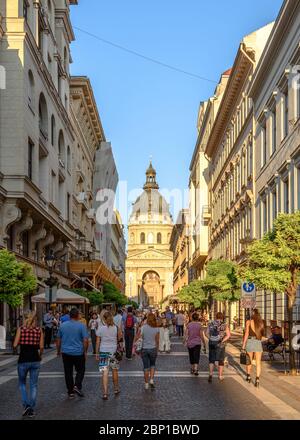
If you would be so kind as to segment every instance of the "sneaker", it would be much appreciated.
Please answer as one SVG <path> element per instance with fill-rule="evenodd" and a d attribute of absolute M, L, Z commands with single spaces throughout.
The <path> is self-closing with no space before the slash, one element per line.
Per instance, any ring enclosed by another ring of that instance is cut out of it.
<path fill-rule="evenodd" d="M 28 405 L 27 405 L 24 410 L 23 414 L 21 415 L 24 417 L 28 416 L 31 409 L 32 408 Z"/>
<path fill-rule="evenodd" d="M 75 398 L 75 394 L 72 392 L 70 393 L 68 393 L 68 397 L 71 399 Z"/>
<path fill-rule="evenodd" d="M 35 413 L 33 409 L 31 407 L 28 413 L 28 417 L 31 418 L 35 417 L 36 414 Z"/>
<path fill-rule="evenodd" d="M 155 387 L 153 380 L 150 380 L 150 387 L 152 390 L 156 388 Z"/>
<path fill-rule="evenodd" d="M 74 394 L 75 392 L 78 396 L 83 397 L 84 397 L 84 395 L 80 389 L 76 386 L 74 386 Z"/>
<path fill-rule="evenodd" d="M 145 383 L 145 390 L 148 390 L 149 388 L 149 383 Z"/>

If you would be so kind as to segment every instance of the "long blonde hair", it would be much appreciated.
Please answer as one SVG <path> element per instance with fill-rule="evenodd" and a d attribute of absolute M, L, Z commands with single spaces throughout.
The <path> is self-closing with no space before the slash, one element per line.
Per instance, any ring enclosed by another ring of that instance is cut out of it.
<path fill-rule="evenodd" d="M 24 313 L 24 317 L 23 326 L 27 327 L 25 328 L 30 328 L 35 327 L 37 323 L 37 319 L 36 312 L 34 311 L 28 311 Z"/>

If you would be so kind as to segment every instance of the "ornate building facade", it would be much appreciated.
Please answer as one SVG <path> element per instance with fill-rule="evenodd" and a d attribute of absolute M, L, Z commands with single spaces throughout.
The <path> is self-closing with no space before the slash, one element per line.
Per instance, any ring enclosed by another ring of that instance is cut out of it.
<path fill-rule="evenodd" d="M 189 278 L 190 268 L 190 252 L 189 221 L 189 209 L 180 210 L 176 223 L 173 228 L 170 243 L 170 249 L 173 253 L 173 289 L 174 295 L 178 294 L 183 287 L 189 284 L 190 276 Z"/>
<path fill-rule="evenodd" d="M 300 74 L 300 1 L 285 0 L 254 75 L 250 91 L 253 102 L 256 127 L 254 132 L 255 148 L 254 173 L 255 177 L 255 190 L 254 194 L 255 208 L 254 228 L 256 238 L 260 238 L 273 227 L 273 223 L 279 213 L 292 213 L 300 209 Z M 265 291 L 257 291 L 257 304 L 267 325 L 272 321 L 279 324 L 287 318 L 287 298 L 285 294 Z M 294 320 L 300 320 L 300 288 L 294 313 Z"/>
<path fill-rule="evenodd" d="M 159 192 L 159 187 L 156 181 L 156 172 L 151 163 L 146 172 L 146 182 L 144 186 L 144 191 L 134 204 L 128 227 L 128 247 L 126 263 L 126 296 L 145 306 L 150 305 L 156 307 L 168 296 L 173 294 L 173 254 L 170 250 L 170 241 L 173 225 L 172 219 L 167 202 Z"/>

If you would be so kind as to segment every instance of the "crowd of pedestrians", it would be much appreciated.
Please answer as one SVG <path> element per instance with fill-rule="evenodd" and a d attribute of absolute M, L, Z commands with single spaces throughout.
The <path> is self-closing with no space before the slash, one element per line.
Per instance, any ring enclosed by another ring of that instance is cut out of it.
<path fill-rule="evenodd" d="M 212 382 L 215 365 L 218 367 L 218 376 L 220 381 L 224 380 L 225 343 L 231 338 L 230 330 L 223 314 L 219 312 L 214 320 L 209 320 L 207 312 L 172 311 L 168 306 L 164 312 L 150 311 L 144 312 L 128 307 L 119 310 L 113 315 L 111 311 L 104 309 L 101 313 L 91 312 L 88 322 L 78 308 L 65 309 L 60 313 L 50 310 L 43 316 L 43 328 L 38 326 L 36 314 L 32 311 L 25 315 L 22 326 L 18 329 L 14 343 L 14 348 L 20 347 L 18 366 L 19 385 L 24 409 L 23 416 L 33 417 L 35 413 L 39 370 L 44 348 L 51 348 L 51 343 L 55 342 L 57 354 L 62 360 L 68 397 L 72 399 L 76 396 L 85 397 L 82 389 L 90 339 L 93 354 L 102 378 L 103 401 L 109 399 L 109 372 L 111 370 L 115 397 L 120 394 L 118 371 L 124 354 L 127 361 L 131 361 L 134 356 L 140 356 L 143 365 L 145 390 L 155 390 L 155 373 L 158 353 L 167 354 L 171 353 L 171 336 L 177 335 L 187 348 L 190 364 L 190 373 L 198 377 L 201 349 L 205 355 L 208 347 L 209 366 L 208 383 Z M 247 374 L 246 381 L 251 384 L 251 369 L 254 356 L 256 360 L 256 377 L 255 386 L 258 387 L 261 371 L 262 340 L 264 331 L 264 325 L 258 310 L 254 310 L 251 318 L 246 324 L 242 347 L 242 351 L 246 351 L 250 361 L 246 368 Z M 30 379 L 30 392 L 26 392 L 26 379 L 29 372 Z"/>

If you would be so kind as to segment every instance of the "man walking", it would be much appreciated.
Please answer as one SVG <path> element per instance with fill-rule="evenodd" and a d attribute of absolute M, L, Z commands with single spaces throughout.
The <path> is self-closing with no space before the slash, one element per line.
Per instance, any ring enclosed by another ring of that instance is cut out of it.
<path fill-rule="evenodd" d="M 44 316 L 43 320 L 45 328 L 45 349 L 49 349 L 52 348 L 51 345 L 53 331 L 53 327 L 56 322 L 55 317 L 54 319 L 53 311 L 51 310 L 49 310 Z"/>
<path fill-rule="evenodd" d="M 75 393 L 81 397 L 84 397 L 82 390 L 82 383 L 84 378 L 86 357 L 89 343 L 88 338 L 88 334 L 86 326 L 80 322 L 80 313 L 77 308 L 73 308 L 70 312 L 70 320 L 61 325 L 58 333 L 57 344 L 57 353 L 58 357 L 62 353 L 64 368 L 65 378 L 68 394 L 70 398 L 75 398 Z M 74 366 L 76 373 L 75 383 L 74 385 L 73 370 Z"/>
<path fill-rule="evenodd" d="M 132 360 L 132 354 L 133 344 L 135 333 L 135 325 L 137 324 L 137 320 L 135 316 L 133 315 L 133 311 L 132 307 L 128 307 L 127 312 L 128 313 L 123 315 L 122 320 L 124 328 L 125 343 L 126 355 L 127 360 Z"/>
<path fill-rule="evenodd" d="M 179 337 L 183 337 L 184 333 L 184 323 L 185 319 L 184 315 L 182 311 L 180 311 L 176 314 L 175 321 L 176 319 L 176 324 L 177 334 Z"/>

